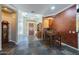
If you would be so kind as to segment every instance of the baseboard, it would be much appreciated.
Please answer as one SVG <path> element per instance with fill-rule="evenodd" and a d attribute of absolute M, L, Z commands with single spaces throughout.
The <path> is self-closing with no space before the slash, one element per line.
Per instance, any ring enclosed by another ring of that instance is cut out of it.
<path fill-rule="evenodd" d="M 69 47 L 75 50 L 79 51 L 79 49 L 73 47 L 64 43 L 61 43 L 61 44 Z"/>

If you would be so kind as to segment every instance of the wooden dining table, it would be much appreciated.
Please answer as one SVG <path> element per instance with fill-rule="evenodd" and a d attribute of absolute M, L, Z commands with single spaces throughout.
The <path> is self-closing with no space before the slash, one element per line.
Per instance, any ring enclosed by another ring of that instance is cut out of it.
<path fill-rule="evenodd" d="M 52 30 L 46 30 L 45 33 L 45 39 L 46 41 L 47 37 L 49 38 L 48 41 L 50 44 L 50 46 L 56 45 L 58 40 L 60 47 L 61 45 L 61 36 L 60 35 L 56 35 L 58 34 Z"/>

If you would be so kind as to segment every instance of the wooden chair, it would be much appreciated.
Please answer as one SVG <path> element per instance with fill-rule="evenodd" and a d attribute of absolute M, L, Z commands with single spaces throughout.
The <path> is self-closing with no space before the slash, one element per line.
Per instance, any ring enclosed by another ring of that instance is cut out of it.
<path fill-rule="evenodd" d="M 61 40 L 62 38 L 60 33 L 56 33 L 56 35 L 54 37 L 54 45 L 56 46 L 60 46 L 61 48 Z"/>

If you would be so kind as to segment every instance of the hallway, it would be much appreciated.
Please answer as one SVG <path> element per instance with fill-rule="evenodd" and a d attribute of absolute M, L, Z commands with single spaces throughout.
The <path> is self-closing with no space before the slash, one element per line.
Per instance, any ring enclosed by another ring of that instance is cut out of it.
<path fill-rule="evenodd" d="M 4 22 L 1 22 L 1 28 L 2 28 L 0 32 L 2 32 L 1 36 L 0 37 L 1 37 L 0 46 L 1 46 L 0 48 L 1 52 L 0 50 L 0 55 L 79 55 L 79 50 L 78 33 L 79 29 L 77 30 L 76 31 L 77 27 L 76 24 L 79 25 L 79 24 L 76 23 L 76 17 L 77 11 L 76 13 L 77 8 L 76 10 L 76 5 L 72 4 L 47 4 L 43 5 L 39 4 L 35 5 L 29 4 L 20 5 L 22 4 L 15 5 L 17 4 L 13 4 L 16 8 L 15 9 L 9 7 L 10 6 L 6 7 L 5 5 L 1 5 L 2 7 L 1 11 L 2 13 L 2 20 L 0 20 Z M 14 10 L 16 9 L 17 7 L 17 10 Z M 11 10 L 12 12 L 9 11 Z M 25 8 L 25 12 L 24 10 Z M 5 22 L 6 21 L 8 22 Z"/>
<path fill-rule="evenodd" d="M 62 46 L 61 48 L 57 47 L 48 47 L 41 43 L 43 42 L 40 41 L 36 39 L 38 38 L 34 37 L 29 37 L 29 38 L 24 36 L 20 36 L 20 40 L 18 41 L 20 41 L 16 47 L 14 48 L 12 48 L 14 49 L 9 52 L 8 50 L 9 53 L 7 54 L 12 55 L 78 55 L 79 53 L 79 52 L 66 46 Z"/>
<path fill-rule="evenodd" d="M 0 5 L 0 59 L 77 59 L 79 58 L 78 54 L 79 56 L 79 4 L 78 0 L 77 1 L 73 0 L 41 0 L 24 0 L 15 0 L 5 1 L 1 0 Z"/>

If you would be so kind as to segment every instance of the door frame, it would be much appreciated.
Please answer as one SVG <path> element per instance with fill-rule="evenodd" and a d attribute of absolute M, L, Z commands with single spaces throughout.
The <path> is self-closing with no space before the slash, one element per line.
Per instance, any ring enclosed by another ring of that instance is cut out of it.
<path fill-rule="evenodd" d="M 31 21 L 26 21 L 26 26 L 27 24 L 26 29 L 27 29 L 26 32 L 27 36 L 29 36 L 29 30 L 28 32 L 29 27 L 29 23 L 34 23 L 34 35 L 35 37 L 36 27 L 36 21 L 30 20 Z"/>

